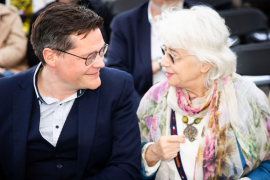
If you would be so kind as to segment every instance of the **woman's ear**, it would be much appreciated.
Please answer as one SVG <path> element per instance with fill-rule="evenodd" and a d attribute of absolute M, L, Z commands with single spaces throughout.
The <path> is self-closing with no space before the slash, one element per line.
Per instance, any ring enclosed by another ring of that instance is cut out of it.
<path fill-rule="evenodd" d="M 212 65 L 208 62 L 204 63 L 202 63 L 201 72 L 203 73 L 207 73 L 210 69 Z"/>
<path fill-rule="evenodd" d="M 49 48 L 45 48 L 43 51 L 43 57 L 47 65 L 51 66 L 55 66 L 56 56 L 55 52 L 51 49 Z"/>

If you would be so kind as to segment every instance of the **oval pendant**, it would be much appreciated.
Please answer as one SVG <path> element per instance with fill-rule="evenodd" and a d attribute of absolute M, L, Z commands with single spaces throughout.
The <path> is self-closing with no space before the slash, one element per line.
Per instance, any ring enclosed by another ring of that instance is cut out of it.
<path fill-rule="evenodd" d="M 198 124 L 202 121 L 201 120 L 200 118 L 196 118 L 194 122 L 196 123 L 194 124 Z"/>
<path fill-rule="evenodd" d="M 184 122 L 182 123 L 187 123 L 188 121 L 188 117 L 187 116 L 183 116 L 182 121 Z"/>

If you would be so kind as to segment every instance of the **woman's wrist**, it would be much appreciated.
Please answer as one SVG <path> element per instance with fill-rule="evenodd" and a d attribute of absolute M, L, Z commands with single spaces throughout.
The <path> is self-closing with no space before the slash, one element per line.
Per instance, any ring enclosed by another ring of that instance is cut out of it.
<path fill-rule="evenodd" d="M 155 154 L 155 150 L 154 148 L 155 144 L 154 144 L 152 145 L 151 145 L 146 149 L 145 154 L 145 159 L 147 163 L 148 166 L 151 167 L 155 165 L 160 159 L 158 155 L 157 154 L 156 152 Z"/>

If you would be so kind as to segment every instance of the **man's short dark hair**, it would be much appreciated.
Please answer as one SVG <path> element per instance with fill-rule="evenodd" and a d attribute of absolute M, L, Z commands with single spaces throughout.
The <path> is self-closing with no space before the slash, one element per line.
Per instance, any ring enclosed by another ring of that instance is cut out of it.
<path fill-rule="evenodd" d="M 74 48 L 74 44 L 71 40 L 70 35 L 75 35 L 77 36 L 85 34 L 85 38 L 89 34 L 91 30 L 95 30 L 96 28 L 100 28 L 103 24 L 103 18 L 99 16 L 93 11 L 82 6 L 65 3 L 56 2 L 46 8 L 39 16 L 36 20 L 32 27 L 31 42 L 37 56 L 45 66 L 46 63 L 43 56 L 43 51 L 46 47 L 54 50 L 59 49 L 65 51 L 67 51 Z M 62 52 L 57 51 L 58 55 Z"/>

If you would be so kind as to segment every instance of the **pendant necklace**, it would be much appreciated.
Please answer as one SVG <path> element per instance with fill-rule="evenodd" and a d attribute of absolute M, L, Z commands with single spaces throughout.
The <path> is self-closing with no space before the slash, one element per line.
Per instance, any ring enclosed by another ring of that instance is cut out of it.
<path fill-rule="evenodd" d="M 191 143 L 192 141 L 193 143 L 194 139 L 195 141 L 198 134 L 198 131 L 196 127 L 193 126 L 193 124 L 199 124 L 203 118 L 196 118 L 193 122 L 193 123 L 188 124 L 188 118 L 187 116 L 183 116 L 182 120 L 187 126 L 184 130 L 183 132 L 186 138 L 187 137 Z"/>

